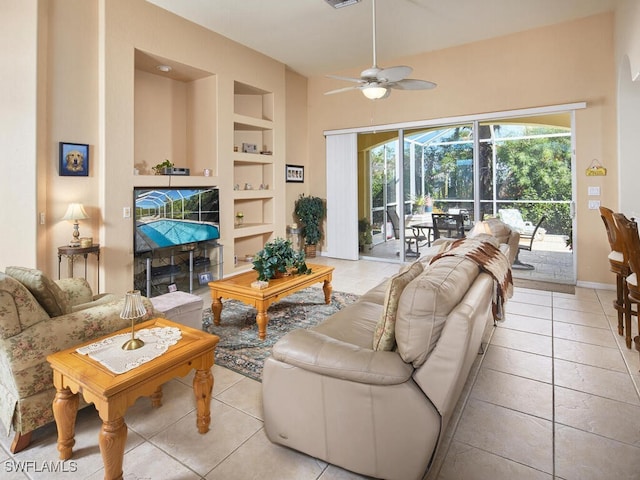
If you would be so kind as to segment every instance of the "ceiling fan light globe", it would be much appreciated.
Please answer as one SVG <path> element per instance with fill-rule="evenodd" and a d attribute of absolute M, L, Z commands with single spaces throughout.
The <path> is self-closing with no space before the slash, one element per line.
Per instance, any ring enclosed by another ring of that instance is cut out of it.
<path fill-rule="evenodd" d="M 362 88 L 362 91 L 365 97 L 369 99 L 374 100 L 385 98 L 389 95 L 390 91 L 387 87 L 374 86 L 370 86 Z"/>

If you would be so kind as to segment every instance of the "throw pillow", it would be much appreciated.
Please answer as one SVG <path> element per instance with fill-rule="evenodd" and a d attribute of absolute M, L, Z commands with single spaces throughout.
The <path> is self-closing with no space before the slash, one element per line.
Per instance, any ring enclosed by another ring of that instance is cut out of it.
<path fill-rule="evenodd" d="M 390 278 L 387 289 L 383 306 L 382 316 L 378 322 L 374 333 L 373 342 L 373 349 L 389 351 L 393 349 L 395 345 L 395 323 L 399 300 L 404 289 L 410 282 L 421 274 L 424 268 L 423 264 L 418 260 L 405 269 L 401 269 L 399 273 Z"/>
<path fill-rule="evenodd" d="M 69 301 L 65 293 L 50 279 L 40 270 L 21 267 L 7 267 L 5 273 L 17 280 L 25 286 L 49 315 L 51 317 L 56 317 L 70 312 L 70 308 Z"/>

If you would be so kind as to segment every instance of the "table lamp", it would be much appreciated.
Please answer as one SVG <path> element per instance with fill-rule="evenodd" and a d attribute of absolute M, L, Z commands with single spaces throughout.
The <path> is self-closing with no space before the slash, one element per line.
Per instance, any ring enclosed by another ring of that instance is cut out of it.
<path fill-rule="evenodd" d="M 74 223 L 73 239 L 69 242 L 69 246 L 77 247 L 80 246 L 79 233 L 79 220 L 85 219 L 89 218 L 81 203 L 71 203 L 62 219 L 64 220 L 73 221 Z"/>
<path fill-rule="evenodd" d="M 140 339 L 136 339 L 134 327 L 136 320 L 142 317 L 146 314 L 146 309 L 142 301 L 140 290 L 132 290 L 126 293 L 124 305 L 119 317 L 126 320 L 131 319 L 131 338 L 121 346 L 123 350 L 133 350 L 142 347 L 145 343 Z"/>

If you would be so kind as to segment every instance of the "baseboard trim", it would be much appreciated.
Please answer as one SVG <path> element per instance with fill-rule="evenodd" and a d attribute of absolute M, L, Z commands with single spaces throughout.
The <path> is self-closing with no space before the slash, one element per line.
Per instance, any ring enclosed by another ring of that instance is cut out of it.
<path fill-rule="evenodd" d="M 576 286 L 580 287 L 581 288 L 587 288 L 603 290 L 610 290 L 615 291 L 617 287 L 613 284 L 607 284 L 595 282 L 586 282 L 578 281 Z"/>
<path fill-rule="evenodd" d="M 535 290 L 548 291 L 552 292 L 574 294 L 575 292 L 575 286 L 571 284 L 557 283 L 545 281 L 527 279 L 517 278 L 513 278 L 514 287 L 526 288 Z"/>

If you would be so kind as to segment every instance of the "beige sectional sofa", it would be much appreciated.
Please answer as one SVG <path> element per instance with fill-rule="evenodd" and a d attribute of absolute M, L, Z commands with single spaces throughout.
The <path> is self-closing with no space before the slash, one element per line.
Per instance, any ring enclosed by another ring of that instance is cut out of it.
<path fill-rule="evenodd" d="M 445 256 L 430 264 L 429 259 L 415 262 L 364 295 L 355 303 L 336 313 L 314 328 L 290 332 L 276 343 L 263 369 L 263 399 L 265 430 L 271 441 L 297 450 L 352 471 L 377 478 L 410 480 L 422 478 L 428 470 L 481 345 L 483 334 L 492 320 L 492 305 L 494 301 L 494 277 L 481 269 L 476 262 L 464 256 Z M 498 262 L 510 273 L 510 262 L 503 253 L 497 253 Z"/>
<path fill-rule="evenodd" d="M 45 357 L 50 354 L 129 326 L 130 322 L 120 318 L 125 295 L 102 294 L 94 296 L 90 286 L 84 279 L 74 278 L 52 281 L 39 270 L 16 267 L 7 267 L 5 273 L 0 273 L 0 421 L 8 432 L 15 431 L 15 438 L 10 448 L 14 453 L 29 445 L 31 431 L 53 421 L 52 402 L 55 394 L 52 371 Z M 143 298 L 148 313 L 141 321 L 158 316 L 150 301 Z"/>

